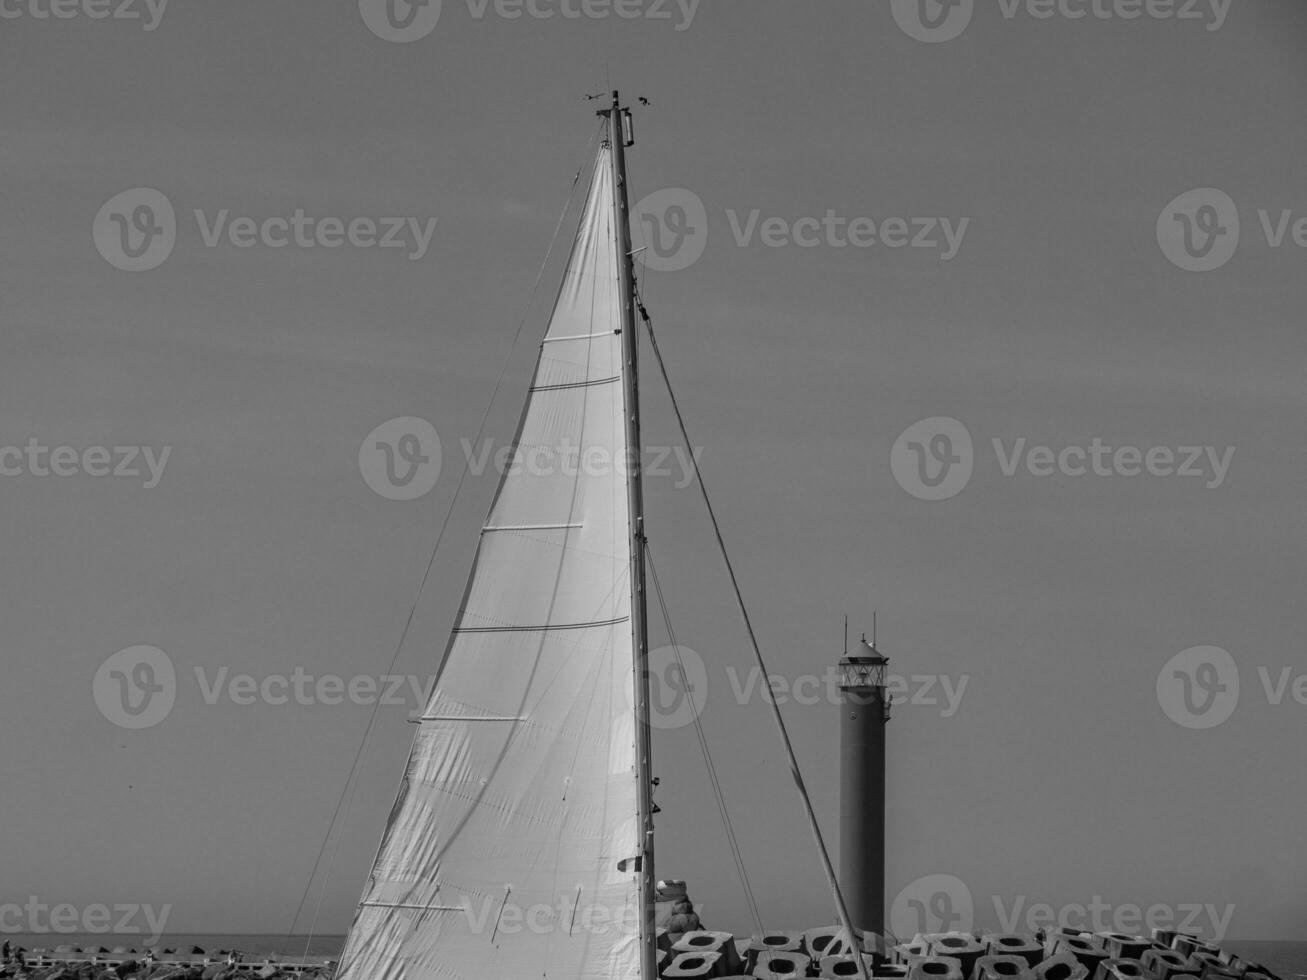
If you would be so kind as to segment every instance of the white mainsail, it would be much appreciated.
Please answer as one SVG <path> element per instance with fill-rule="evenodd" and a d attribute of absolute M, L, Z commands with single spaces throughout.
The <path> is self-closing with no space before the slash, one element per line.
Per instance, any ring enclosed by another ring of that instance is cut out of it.
<path fill-rule="evenodd" d="M 639 846 L 631 608 L 631 532 L 627 490 L 620 296 L 610 147 L 601 148 L 563 284 L 539 356 L 511 465 L 502 478 L 480 542 L 464 601 L 433 693 L 419 724 L 401 788 L 341 957 L 337 980 L 517 980 L 523 978 L 618 980 L 640 977 Z"/>

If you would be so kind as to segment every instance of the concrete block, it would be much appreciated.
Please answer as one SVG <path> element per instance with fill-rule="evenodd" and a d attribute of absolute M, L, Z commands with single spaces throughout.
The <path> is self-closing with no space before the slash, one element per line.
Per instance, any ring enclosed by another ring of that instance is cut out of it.
<path fill-rule="evenodd" d="M 907 980 L 910 968 L 907 964 L 894 964 L 885 962 L 875 966 L 873 972 L 873 980 Z"/>
<path fill-rule="evenodd" d="M 963 977 L 970 977 L 978 960 L 987 953 L 987 948 L 969 933 L 952 932 L 940 934 L 931 934 L 926 937 L 932 955 L 938 957 L 951 957 L 958 960 Z"/>
<path fill-rule="evenodd" d="M 1148 974 L 1140 961 L 1132 958 L 1109 957 L 1100 963 L 1096 972 L 1092 980 L 1148 980 Z"/>
<path fill-rule="evenodd" d="M 891 949 L 891 961 L 900 964 L 909 964 L 913 960 L 929 954 L 929 949 L 926 941 L 922 938 L 909 943 L 898 944 Z"/>
<path fill-rule="evenodd" d="M 981 941 L 986 947 L 988 954 L 992 956 L 1019 956 L 1032 968 L 1044 959 L 1044 950 L 1042 945 L 1031 937 L 1008 933 L 991 933 L 983 936 Z"/>
<path fill-rule="evenodd" d="M 828 956 L 849 956 L 853 951 L 847 935 L 841 925 L 834 925 L 806 930 L 803 934 L 802 951 L 816 961 Z"/>
<path fill-rule="evenodd" d="M 749 951 L 752 942 L 751 938 L 742 938 L 738 937 L 732 940 L 736 950 L 737 959 L 746 965 L 746 967 L 739 972 L 747 974 L 747 966 L 750 960 Z"/>
<path fill-rule="evenodd" d="M 1151 935 L 1154 942 L 1166 948 L 1170 948 L 1174 939 L 1177 934 L 1175 930 L 1171 929 L 1165 929 L 1155 928 L 1151 930 Z"/>
<path fill-rule="evenodd" d="M 1095 935 L 1107 950 L 1110 957 L 1117 958 L 1138 960 L 1142 957 L 1142 953 L 1153 945 L 1150 940 L 1117 932 L 1103 931 Z"/>
<path fill-rule="evenodd" d="M 1018 955 L 1000 954 L 986 954 L 977 960 L 970 976 L 971 980 L 1030 980 L 1031 965 L 1026 958 Z"/>
<path fill-rule="evenodd" d="M 966 980 L 959 959 L 949 956 L 940 956 L 928 955 L 914 958 L 909 964 L 908 980 Z"/>
<path fill-rule="evenodd" d="M 811 961 L 806 955 L 796 949 L 792 951 L 772 949 L 757 951 L 755 964 L 750 972 L 758 980 L 791 980 L 806 977 Z"/>
<path fill-rule="evenodd" d="M 779 930 L 752 936 L 745 955 L 746 963 L 746 972 L 752 973 L 760 955 L 769 951 L 802 953 L 802 933 L 793 931 Z"/>
<path fill-rule="evenodd" d="M 732 934 L 724 932 L 700 931 L 687 933 L 671 948 L 674 954 L 699 953 L 712 953 L 721 957 L 721 970 L 726 973 L 740 973 L 745 965 L 745 961 L 739 954 Z"/>
<path fill-rule="evenodd" d="M 1172 949 L 1161 949 L 1153 948 L 1145 951 L 1140 958 L 1141 962 L 1145 969 L 1153 980 L 1169 980 L 1176 975 L 1185 973 L 1188 957 Z"/>
<path fill-rule="evenodd" d="M 1046 955 L 1053 955 L 1054 948 L 1059 940 L 1065 937 L 1079 938 L 1084 935 L 1083 930 L 1060 926 L 1037 932 L 1037 938 L 1043 943 Z"/>
<path fill-rule="evenodd" d="M 719 976 L 723 972 L 720 968 L 721 956 L 717 953 L 688 952 L 676 954 L 671 963 L 661 969 L 660 976 L 666 980 L 705 980 Z"/>
<path fill-rule="evenodd" d="M 1224 969 L 1225 965 L 1214 953 L 1198 947 L 1188 955 L 1185 971 L 1203 977 L 1209 969 L 1220 971 Z"/>
<path fill-rule="evenodd" d="M 1204 945 L 1198 935 L 1177 933 L 1173 936 L 1170 947 L 1183 955 L 1187 957 Z"/>
<path fill-rule="evenodd" d="M 828 955 L 821 958 L 819 962 L 819 975 L 822 980 L 841 980 L 848 977 L 859 977 L 858 965 L 852 955 Z M 876 976 L 872 955 L 863 954 L 863 961 L 866 966 L 868 974 Z"/>
<path fill-rule="evenodd" d="M 1051 954 L 1055 956 L 1065 952 L 1073 956 L 1086 970 L 1090 977 L 1094 976 L 1100 963 L 1109 958 L 1106 950 L 1092 934 L 1083 934 L 1079 936 L 1062 935 L 1055 939 Z"/>
<path fill-rule="evenodd" d="M 1031 974 L 1033 980 L 1088 980 L 1089 972 L 1071 953 L 1061 952 L 1048 957 L 1032 969 Z"/>

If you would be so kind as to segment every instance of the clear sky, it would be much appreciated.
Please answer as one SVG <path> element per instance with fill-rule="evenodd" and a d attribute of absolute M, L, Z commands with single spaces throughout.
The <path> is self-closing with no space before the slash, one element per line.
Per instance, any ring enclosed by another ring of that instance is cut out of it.
<path fill-rule="evenodd" d="M 979 0 L 925 41 L 913 36 L 912 3 L 724 0 L 547 18 L 447 0 L 433 31 L 402 44 L 379 37 L 354 1 L 179 0 L 97 20 L 76 2 L 48 18 L 49 0 L 0 0 L 0 436 L 5 546 L 0 568 L 0 901 L 170 905 L 170 930 L 278 932 L 289 927 L 369 717 L 367 705 L 205 703 L 219 678 L 385 674 L 500 369 L 509 366 L 484 437 L 510 439 L 553 284 L 546 278 L 512 347 L 561 206 L 596 125 L 587 92 L 646 95 L 630 160 L 633 197 L 683 187 L 705 204 L 707 247 L 687 269 L 646 273 L 645 292 L 772 669 L 791 681 L 837 660 L 844 612 L 858 631 L 880 610 L 880 644 L 920 702 L 899 706 L 889 728 L 888 899 L 929 874 L 965 884 L 981 928 L 1045 904 L 1233 908 L 1222 931 L 1236 938 L 1307 938 L 1304 741 L 1303 513 L 1307 262 L 1304 109 L 1307 10 L 1298 0 L 1141 4 Z M 800 927 L 834 919 L 811 843 L 762 700 L 734 693 L 749 684 L 749 652 L 696 495 L 674 475 L 649 479 L 649 532 L 679 639 L 707 664 L 706 730 L 767 924 Z M 686 878 L 709 926 L 750 929 L 691 728 L 656 733 L 661 874 Z M 323 861 L 301 930 L 322 895 L 318 932 L 344 931 L 384 824 L 410 737 L 411 700 L 380 708 L 358 788 Z M 468 477 L 395 670 L 424 677 L 435 671 L 495 479 Z M 427 249 L 237 245 L 204 235 L 225 208 L 228 220 L 293 216 L 437 219 Z M 358 447 L 375 426 L 403 415 L 429 419 L 443 442 L 441 477 L 417 500 L 387 500 L 361 478 Z M 106 201 L 138 186 L 158 190 L 176 209 L 176 248 L 158 268 L 127 273 L 105 260 L 91 231 Z M 113 725 L 92 695 L 107 657 L 140 644 L 164 650 L 176 671 L 175 707 L 160 723 L 134 731 Z M 975 446 L 971 480 L 949 499 L 921 500 L 890 465 L 896 440 L 915 421 L 942 416 L 961 422 Z M 1239 703 L 1220 725 L 1188 728 L 1157 683 L 1181 651 L 1212 645 L 1237 664 Z M 967 221 L 958 249 L 844 244 L 820 229 L 811 248 L 760 228 L 829 214 L 840 221 Z M 837 829 L 837 708 L 822 701 L 783 706 L 831 841 Z M 1167 206 L 1196 187 L 1224 192 L 1239 214 L 1239 247 L 1219 269 L 1180 269 L 1164 229 L 1234 230 L 1217 196 L 1179 216 Z M 161 475 L 96 477 L 116 447 L 149 447 Z M 666 397 L 646 373 L 646 441 L 668 446 L 675 435 Z M 1084 464 L 1095 441 L 1157 452 L 1151 474 L 1108 452 L 1099 476 Z M 1162 475 L 1165 446 L 1180 466 L 1186 446 L 1204 448 L 1202 477 Z M 74 448 L 57 477 L 27 445 Z"/>

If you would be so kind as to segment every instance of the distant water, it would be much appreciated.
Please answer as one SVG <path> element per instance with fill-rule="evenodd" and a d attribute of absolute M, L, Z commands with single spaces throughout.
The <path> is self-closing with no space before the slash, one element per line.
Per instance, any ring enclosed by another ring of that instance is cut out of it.
<path fill-rule="evenodd" d="M 1246 941 L 1228 940 L 1221 945 L 1249 961 L 1261 963 L 1286 980 L 1307 977 L 1307 941 Z"/>
<path fill-rule="evenodd" d="M 341 935 L 300 936 L 287 937 L 277 934 L 169 934 L 155 944 L 184 950 L 196 945 L 208 951 L 235 949 L 259 957 L 275 953 L 284 960 L 306 954 L 313 956 L 339 956 L 345 937 Z M 1244 941 L 1230 940 L 1221 944 L 1245 959 L 1265 965 L 1285 980 L 1307 980 L 1307 941 Z M 58 945 L 69 944 L 85 947 L 103 946 L 110 949 L 120 945 L 141 950 L 149 937 L 135 935 L 48 934 L 42 935 L 0 934 L 0 939 L 8 939 L 11 944 L 31 949 L 40 948 L 51 949 Z"/>

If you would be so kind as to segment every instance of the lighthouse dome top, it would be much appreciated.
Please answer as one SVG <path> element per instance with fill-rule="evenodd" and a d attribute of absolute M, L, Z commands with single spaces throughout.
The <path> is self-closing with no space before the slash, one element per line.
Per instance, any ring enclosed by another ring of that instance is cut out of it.
<path fill-rule="evenodd" d="M 852 650 L 846 651 L 842 662 L 863 663 L 878 663 L 882 665 L 888 663 L 888 659 L 875 647 L 874 642 L 869 642 L 865 635 L 853 646 Z"/>

